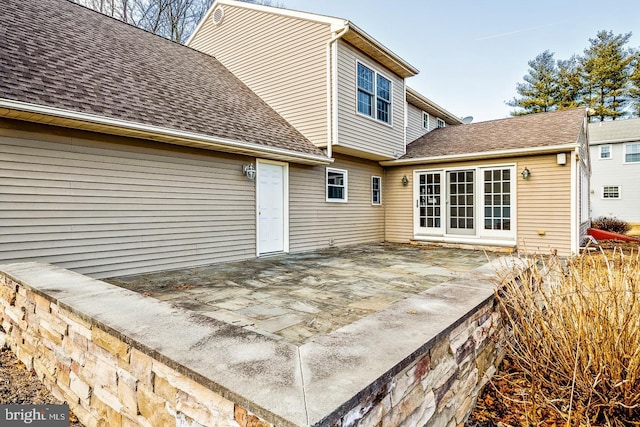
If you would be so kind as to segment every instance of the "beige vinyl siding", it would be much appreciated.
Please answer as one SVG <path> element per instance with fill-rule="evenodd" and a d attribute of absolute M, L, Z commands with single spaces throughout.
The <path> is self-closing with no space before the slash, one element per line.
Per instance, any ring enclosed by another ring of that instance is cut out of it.
<path fill-rule="evenodd" d="M 387 197 L 385 211 L 385 240 L 392 242 L 409 242 L 414 238 L 413 220 L 415 201 L 413 197 L 413 171 L 418 170 L 447 168 L 462 169 L 470 167 L 509 164 L 516 164 L 516 176 L 512 179 L 516 184 L 516 234 L 518 250 L 548 254 L 551 249 L 557 249 L 560 255 L 566 256 L 571 254 L 571 169 L 569 164 L 562 166 L 556 164 L 556 154 L 549 155 L 468 162 L 419 165 L 388 168 L 386 172 L 386 182 L 392 197 Z M 531 172 L 531 178 L 525 182 L 519 173 L 527 166 Z M 405 187 L 400 182 L 405 174 L 411 182 Z M 545 235 L 538 235 L 539 230 Z"/>
<path fill-rule="evenodd" d="M 290 164 L 290 252 L 306 251 L 328 247 L 332 244 L 343 245 L 379 241 L 384 240 L 384 208 L 390 193 L 387 189 L 383 170 L 377 163 L 345 156 L 337 156 L 335 163 L 329 167 L 348 171 L 348 203 L 326 202 L 326 188 L 325 167 L 314 167 Z M 371 202 L 371 176 L 382 176 L 382 205 L 373 206 Z"/>
<path fill-rule="evenodd" d="M 252 258 L 255 254 L 255 185 L 247 181 L 241 173 L 241 165 L 253 159 L 158 144 L 154 145 L 138 140 L 102 136 L 38 126 L 42 130 L 52 130 L 56 135 L 0 127 L 0 263 L 41 260 L 99 278 Z"/>
<path fill-rule="evenodd" d="M 189 46 L 215 57 L 267 103 L 313 143 L 323 147 L 327 142 L 327 42 L 331 36 L 329 24 L 321 23 L 233 6 L 224 5 L 224 18 L 221 24 L 214 26 L 211 14 Z"/>
<path fill-rule="evenodd" d="M 337 45 L 338 55 L 338 112 L 337 139 L 334 151 L 342 151 L 377 160 L 392 159 L 404 154 L 404 121 L 405 117 L 404 80 L 346 43 L 340 40 Z M 392 121 L 391 126 L 358 113 L 356 104 L 357 94 L 357 61 L 361 61 L 366 66 L 381 74 L 392 82 Z"/>
<path fill-rule="evenodd" d="M 407 144 L 412 142 L 429 131 L 423 127 L 423 110 L 422 110 L 411 104 L 407 104 L 407 127 L 406 131 L 407 137 Z M 430 115 L 429 118 L 430 122 L 429 123 L 430 131 L 435 127 L 435 122 L 436 118 Z"/>
<path fill-rule="evenodd" d="M 571 174 L 570 157 L 571 153 L 567 153 L 567 164 L 563 166 L 556 163 L 556 154 L 519 159 L 518 172 L 522 171 L 525 166 L 532 172 L 529 180 L 525 181 L 518 175 L 518 245 L 519 249 L 531 252 L 548 254 L 552 249 L 557 249 L 560 255 L 567 256 L 571 254 Z M 542 236 L 537 232 L 545 232 Z"/>

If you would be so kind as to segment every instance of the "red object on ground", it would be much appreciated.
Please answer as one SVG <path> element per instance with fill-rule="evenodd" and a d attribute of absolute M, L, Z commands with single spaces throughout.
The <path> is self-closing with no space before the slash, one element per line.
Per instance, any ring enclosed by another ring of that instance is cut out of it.
<path fill-rule="evenodd" d="M 632 237 L 617 233 L 602 230 L 593 228 L 589 228 L 587 231 L 587 234 L 591 235 L 597 240 L 615 240 L 629 242 L 640 242 L 640 238 Z"/>

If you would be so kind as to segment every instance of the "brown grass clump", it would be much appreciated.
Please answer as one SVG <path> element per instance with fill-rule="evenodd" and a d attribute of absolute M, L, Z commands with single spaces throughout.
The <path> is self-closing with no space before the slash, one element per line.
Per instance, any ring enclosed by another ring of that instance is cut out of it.
<path fill-rule="evenodd" d="M 512 408 L 519 408 L 524 425 L 539 426 L 551 417 L 561 419 L 564 426 L 640 426 L 640 251 L 624 252 L 618 250 L 609 253 L 585 254 L 563 263 L 556 257 L 529 261 L 530 268 L 518 279 L 505 277 L 506 286 L 498 293 L 509 335 L 506 345 L 509 356 L 516 368 L 503 377 L 522 391 Z"/>

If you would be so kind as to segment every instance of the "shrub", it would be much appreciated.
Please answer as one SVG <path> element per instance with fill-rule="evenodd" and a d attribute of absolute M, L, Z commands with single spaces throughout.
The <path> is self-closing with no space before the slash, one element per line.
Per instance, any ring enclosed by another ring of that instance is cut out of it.
<path fill-rule="evenodd" d="M 600 216 L 592 221 L 592 227 L 602 230 L 622 234 L 624 234 L 631 230 L 631 225 L 623 220 L 620 220 L 614 217 L 610 217 Z"/>
<path fill-rule="evenodd" d="M 610 254 L 586 254 L 563 263 L 555 257 L 530 263 L 531 267 L 518 279 L 504 277 L 506 283 L 497 296 L 509 334 L 506 344 L 508 355 L 517 368 L 509 374 L 507 380 L 522 392 L 518 404 L 513 406 L 522 410 L 520 418 L 526 421 L 525 425 L 537 426 L 550 418 L 560 418 L 565 426 L 623 426 L 640 425 L 640 253 L 623 254 L 620 250 Z"/>

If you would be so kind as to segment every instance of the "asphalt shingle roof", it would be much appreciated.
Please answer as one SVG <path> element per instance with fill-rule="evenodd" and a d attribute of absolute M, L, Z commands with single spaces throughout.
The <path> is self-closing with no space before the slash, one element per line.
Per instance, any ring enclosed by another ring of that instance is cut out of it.
<path fill-rule="evenodd" d="M 595 145 L 610 142 L 617 142 L 640 141 L 640 118 L 636 118 L 632 119 L 618 120 L 613 121 L 595 122 L 589 124 L 589 134 L 590 144 Z"/>
<path fill-rule="evenodd" d="M 450 126 L 434 130 L 411 142 L 407 147 L 407 153 L 400 159 L 408 159 L 479 153 L 502 150 L 510 150 L 546 147 L 576 143 L 579 136 L 585 115 L 585 110 L 581 108 L 546 113 L 541 113 L 463 125 Z"/>
<path fill-rule="evenodd" d="M 213 57 L 167 40 L 65 0 L 2 0 L 0 11 L 0 98 L 13 100 L 189 132 L 322 156 L 322 152 L 280 116 Z"/>

